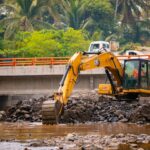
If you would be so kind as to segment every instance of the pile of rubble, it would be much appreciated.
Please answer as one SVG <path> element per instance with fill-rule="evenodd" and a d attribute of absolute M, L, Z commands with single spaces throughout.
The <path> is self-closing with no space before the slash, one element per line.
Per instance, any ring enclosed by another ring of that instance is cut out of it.
<path fill-rule="evenodd" d="M 64 113 L 61 117 L 60 122 L 65 123 L 82 123 L 90 121 L 91 122 L 96 122 L 100 121 L 109 122 L 118 122 L 116 121 L 125 122 L 132 122 L 141 123 L 150 122 L 150 102 L 148 101 L 147 101 L 143 103 L 136 101 L 129 102 L 125 101 L 116 101 L 109 97 L 104 97 L 102 96 L 100 97 L 94 93 L 92 95 L 91 93 L 88 95 L 79 95 L 70 97 L 68 103 L 65 107 L 64 109 Z M 0 114 L 0 120 L 2 120 L 14 122 L 20 120 L 35 122 L 36 121 L 41 121 L 42 118 L 41 113 L 41 108 L 43 101 L 47 100 L 49 98 L 43 97 L 38 99 L 33 99 L 20 101 L 15 105 L 8 109 L 6 113 L 3 110 Z"/>
<path fill-rule="evenodd" d="M 32 98 L 34 99 L 32 99 L 20 101 L 15 105 L 9 108 L 6 113 L 6 121 L 17 122 L 15 121 L 21 120 L 33 122 L 37 121 L 41 121 L 42 116 L 41 115 L 41 108 L 43 101 L 47 98 L 43 97 L 42 97 L 38 99 Z"/>
<path fill-rule="evenodd" d="M 96 95 L 89 95 L 88 97 L 84 96 L 77 97 L 71 98 L 70 99 L 67 106 L 65 106 L 65 109 L 64 114 L 61 119 L 62 119 L 62 122 L 69 123 L 67 122 L 72 123 L 85 122 L 89 121 L 94 122 L 102 121 L 107 122 L 119 122 L 117 121 L 124 122 L 132 122 L 141 123 L 150 122 L 150 101 L 147 101 L 143 103 L 140 101 L 121 101 L 113 100 L 112 98 L 108 97 L 102 97 L 104 96 L 99 97 Z"/>

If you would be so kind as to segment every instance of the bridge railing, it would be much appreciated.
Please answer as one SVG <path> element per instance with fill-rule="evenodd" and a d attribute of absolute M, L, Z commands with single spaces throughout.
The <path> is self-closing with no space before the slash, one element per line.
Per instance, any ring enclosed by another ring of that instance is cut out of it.
<path fill-rule="evenodd" d="M 0 58 L 0 67 L 5 66 L 27 66 L 42 65 L 60 65 L 67 64 L 68 61 L 70 57 L 41 57 L 37 58 Z M 119 60 L 132 59 L 137 58 L 150 59 L 150 55 L 130 55 L 128 56 L 117 56 Z"/>
<path fill-rule="evenodd" d="M 136 59 L 140 58 L 143 59 L 150 59 L 150 55 L 130 55 L 126 56 L 118 56 L 116 57 L 120 60 L 131 59 Z"/>
<path fill-rule="evenodd" d="M 34 65 L 32 66 L 37 65 L 57 65 L 66 64 L 68 62 L 69 58 L 70 57 L 46 57 L 42 58 L 43 57 L 39 58 L 0 58 L 0 66 L 30 66 Z"/>

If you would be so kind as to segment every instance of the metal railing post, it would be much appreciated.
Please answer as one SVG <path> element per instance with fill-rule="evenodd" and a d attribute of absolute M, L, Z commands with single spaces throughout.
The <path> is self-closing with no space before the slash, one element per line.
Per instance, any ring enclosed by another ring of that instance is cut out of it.
<path fill-rule="evenodd" d="M 13 66 L 16 66 L 16 58 L 13 58 L 12 61 Z"/>

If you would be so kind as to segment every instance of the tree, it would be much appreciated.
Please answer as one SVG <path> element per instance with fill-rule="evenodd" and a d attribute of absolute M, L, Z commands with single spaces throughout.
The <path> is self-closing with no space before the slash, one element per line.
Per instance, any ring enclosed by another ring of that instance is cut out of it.
<path fill-rule="evenodd" d="M 51 27 L 50 24 L 46 23 L 42 21 L 42 13 L 44 5 L 45 0 L 25 0 L 16 0 L 17 6 L 15 7 L 11 5 L 7 4 L 1 5 L 1 7 L 5 7 L 8 12 L 12 12 L 8 14 L 6 18 L 5 18 L 0 21 L 0 25 L 4 25 L 2 26 L 6 27 L 5 33 L 4 37 L 7 38 L 5 39 L 13 37 L 14 33 L 15 33 L 19 30 L 24 31 L 33 31 L 34 29 L 49 28 Z"/>
<path fill-rule="evenodd" d="M 147 4 L 147 0 L 118 0 L 118 1 L 116 0 L 116 12 L 118 15 L 123 25 L 124 24 L 132 24 L 141 17 L 142 13 L 142 11 L 150 8 L 149 5 L 150 7 L 150 5 Z"/>
<path fill-rule="evenodd" d="M 24 32 L 18 33 L 15 40 L 13 41 L 6 41 L 5 39 L 5 44 L 3 50 L 0 51 L 0 52 L 3 56 L 12 57 L 40 57 L 59 56 L 70 56 L 74 54 L 75 52 L 80 51 L 86 51 L 88 48 L 90 41 L 86 38 L 85 34 L 86 33 L 81 30 L 74 30 L 73 28 L 69 28 L 66 30 L 45 30 L 29 32 Z"/>
<path fill-rule="evenodd" d="M 75 30 L 72 28 L 67 28 L 69 29 L 64 32 L 63 31 L 63 35 L 61 39 L 62 39 L 61 41 L 63 48 L 62 46 L 63 53 L 64 55 L 69 56 L 73 55 L 75 52 L 82 51 L 87 51 L 90 43 L 91 42 L 87 37 L 85 32 L 82 31 L 84 30 L 79 29 L 81 30 Z"/>
<path fill-rule="evenodd" d="M 149 42 L 150 44 L 150 38 L 149 40 L 150 34 L 150 27 L 149 29 L 150 23 L 150 19 L 144 19 L 146 20 L 137 21 L 134 25 L 134 42 L 137 42 L 143 44 L 147 44 Z"/>
<path fill-rule="evenodd" d="M 45 14 L 47 18 L 46 20 L 49 22 L 52 22 L 50 20 L 54 20 L 53 21 L 53 23 L 56 24 L 60 21 L 60 6 L 62 6 L 62 0 L 61 1 L 59 0 L 45 0 L 44 4 L 46 9 L 45 10 Z M 51 19 L 49 20 L 47 19 Z"/>
<path fill-rule="evenodd" d="M 114 20 L 111 18 L 113 18 L 114 10 L 110 2 L 108 1 L 110 0 L 106 0 L 100 1 L 98 0 L 88 1 L 87 13 L 92 19 L 92 23 L 88 26 L 87 30 L 91 32 L 91 33 L 98 32 L 99 32 L 101 36 L 103 39 L 104 41 L 105 37 L 106 37 L 112 33 L 114 28 Z M 97 40 L 99 40 L 98 38 Z"/>
<path fill-rule="evenodd" d="M 82 29 L 86 27 L 91 22 L 91 18 L 88 16 L 86 14 L 87 1 L 83 0 L 82 1 L 80 0 L 62 0 L 62 3 L 60 4 L 61 10 L 60 15 L 61 23 L 63 23 L 63 26 L 75 28 L 73 29 Z"/>

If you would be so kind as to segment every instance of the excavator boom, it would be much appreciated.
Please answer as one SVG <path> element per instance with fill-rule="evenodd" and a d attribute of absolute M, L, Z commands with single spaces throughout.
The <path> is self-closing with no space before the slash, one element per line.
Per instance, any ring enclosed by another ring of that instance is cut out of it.
<path fill-rule="evenodd" d="M 77 52 L 71 58 L 68 63 L 65 74 L 64 74 L 62 79 L 60 83 L 58 91 L 55 93 L 54 94 L 54 100 L 44 102 L 42 108 L 42 113 L 43 123 L 46 124 L 51 124 L 56 123 L 63 110 L 63 106 L 67 104 L 69 96 L 70 96 L 75 85 L 80 71 L 89 70 L 97 68 L 105 68 L 105 70 L 110 71 L 113 75 L 117 82 L 117 86 L 121 86 L 122 82 L 123 72 L 123 70 L 120 63 L 116 57 L 111 53 L 109 52 L 101 53 L 97 53 L 91 56 L 87 55 L 87 53 Z"/>

